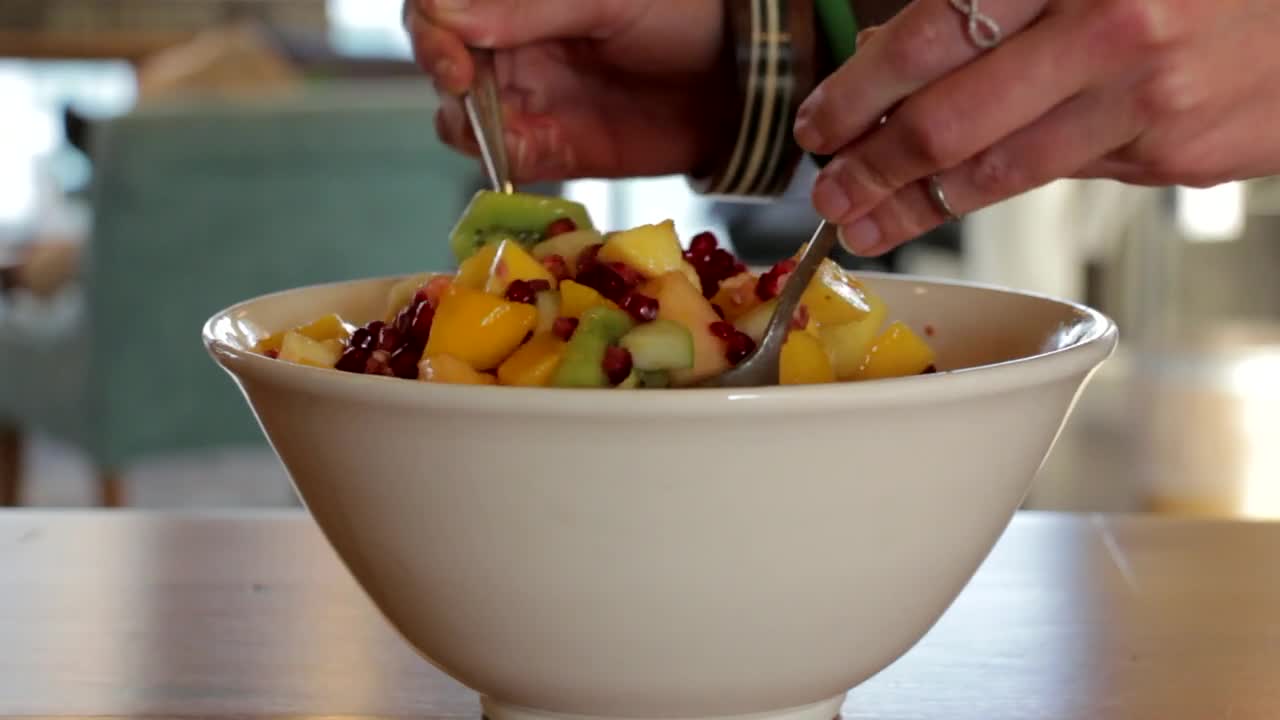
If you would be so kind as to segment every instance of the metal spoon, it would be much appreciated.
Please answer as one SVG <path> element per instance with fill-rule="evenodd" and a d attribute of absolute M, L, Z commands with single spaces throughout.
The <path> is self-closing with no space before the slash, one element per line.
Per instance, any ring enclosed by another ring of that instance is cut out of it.
<path fill-rule="evenodd" d="M 476 49 L 472 51 L 476 71 L 474 89 L 464 97 L 464 106 L 477 140 L 486 172 L 495 191 L 510 194 L 515 190 L 511 180 L 511 171 L 506 151 L 502 109 L 496 77 L 494 55 L 492 50 Z"/>
<path fill-rule="evenodd" d="M 837 228 L 822 221 L 804 250 L 794 270 L 788 277 L 766 330 L 757 348 L 734 368 L 698 383 L 703 387 L 755 387 L 779 384 L 780 374 L 780 355 L 798 304 L 823 260 L 830 254 L 838 239 Z"/>

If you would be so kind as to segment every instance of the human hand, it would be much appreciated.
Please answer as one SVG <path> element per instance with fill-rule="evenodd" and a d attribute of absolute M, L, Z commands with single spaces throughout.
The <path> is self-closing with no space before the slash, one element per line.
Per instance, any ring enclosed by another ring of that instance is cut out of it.
<path fill-rule="evenodd" d="M 819 86 L 798 112 L 795 138 L 808 151 L 837 155 L 814 183 L 813 200 L 818 213 L 841 227 L 846 247 L 860 255 L 879 255 L 950 219 L 930 192 L 928 177 L 935 176 L 951 209 L 958 215 L 974 211 L 1060 178 L 1107 178 L 1135 184 L 1204 186 L 1280 172 L 1280 133 L 1273 132 L 1280 113 L 1280 56 L 1273 47 L 1280 27 L 1280 2 L 1258 0 L 983 0 L 980 9 L 1002 29 L 1003 41 L 985 53 L 968 35 L 966 18 L 946 0 L 917 0 L 865 39 L 857 55 Z"/>
<path fill-rule="evenodd" d="M 506 121 L 507 145 L 515 182 L 522 183 L 586 177 L 612 177 L 691 173 L 707 162 L 739 117 L 725 96 L 734 86 L 733 67 L 725 62 L 722 0 L 406 0 L 405 20 L 419 65 L 432 77 L 443 99 L 436 126 L 443 141 L 474 156 L 479 152 L 459 98 L 472 84 L 475 69 L 467 47 L 493 48 Z"/>

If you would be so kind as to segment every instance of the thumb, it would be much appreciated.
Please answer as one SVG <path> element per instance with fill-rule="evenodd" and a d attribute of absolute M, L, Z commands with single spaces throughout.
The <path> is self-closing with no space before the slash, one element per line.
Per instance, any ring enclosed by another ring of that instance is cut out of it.
<path fill-rule="evenodd" d="M 421 12 L 432 22 L 456 32 L 468 46 L 500 49 L 553 39 L 603 38 L 616 33 L 643 12 L 647 4 L 629 0 L 459 0 L 418 0 Z"/>

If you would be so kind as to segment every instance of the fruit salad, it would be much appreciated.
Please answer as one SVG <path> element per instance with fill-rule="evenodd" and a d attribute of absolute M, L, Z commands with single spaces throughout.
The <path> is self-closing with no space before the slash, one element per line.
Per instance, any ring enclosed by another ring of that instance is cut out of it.
<path fill-rule="evenodd" d="M 439 383 L 574 388 L 654 388 L 690 386 L 733 367 L 749 355 L 763 336 L 780 293 L 797 262 L 792 257 L 757 275 L 705 232 L 693 237 L 685 250 L 671 220 L 607 234 L 595 229 L 584 207 L 571 201 L 518 193 L 485 192 L 476 195 L 452 233 L 451 246 L 460 266 L 455 274 L 411 276 L 390 289 L 384 317 L 357 327 L 333 313 L 261 340 L 255 350 L 279 360 L 347 372 Z M 824 261 L 801 299 L 781 353 L 780 385 L 869 380 L 934 372 L 935 353 L 929 343 L 904 323 L 889 321 L 883 300 L 830 259 Z"/>

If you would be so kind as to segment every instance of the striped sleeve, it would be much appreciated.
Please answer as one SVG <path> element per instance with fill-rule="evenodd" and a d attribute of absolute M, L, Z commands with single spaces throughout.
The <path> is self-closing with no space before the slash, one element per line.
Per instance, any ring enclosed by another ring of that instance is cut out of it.
<path fill-rule="evenodd" d="M 724 131 L 736 135 L 736 141 L 723 143 L 726 150 L 708 175 L 690 180 L 696 192 L 738 200 L 766 200 L 778 197 L 787 189 L 803 154 L 792 138 L 792 128 L 798 107 L 816 85 L 821 52 L 812 0 L 726 0 L 727 37 L 737 70 L 737 99 L 742 111 L 737 127 L 726 127 Z"/>

